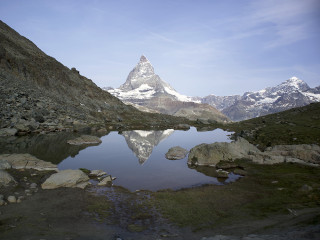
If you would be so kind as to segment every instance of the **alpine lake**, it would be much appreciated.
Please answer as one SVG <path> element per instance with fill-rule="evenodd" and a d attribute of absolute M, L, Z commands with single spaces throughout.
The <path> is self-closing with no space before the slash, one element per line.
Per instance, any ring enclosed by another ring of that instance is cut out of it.
<path fill-rule="evenodd" d="M 113 185 L 123 187 L 131 191 L 144 190 L 156 191 L 163 189 L 171 189 L 175 190 L 208 184 L 213 184 L 220 185 L 237 180 L 241 176 L 229 173 L 228 178 L 217 178 L 209 172 L 215 172 L 213 167 L 201 167 L 202 170 L 189 167 L 187 163 L 188 157 L 180 160 L 169 160 L 164 157 L 170 147 L 179 146 L 188 150 L 202 143 L 225 142 L 230 142 L 230 133 L 219 129 L 201 132 L 194 127 L 187 131 L 169 129 L 160 131 L 151 131 L 139 130 L 118 132 L 114 131 L 110 132 L 106 135 L 100 137 L 103 143 L 93 146 L 81 146 L 71 145 L 67 143 L 68 140 L 73 139 L 81 135 L 80 133 L 67 132 L 47 134 L 40 134 L 32 136 L 13 137 L 4 139 L 0 142 L 0 153 L 28 153 L 37 157 L 37 158 L 57 164 L 59 170 L 84 168 L 91 170 L 98 169 L 106 172 L 117 179 L 113 181 Z M 93 180 L 92 184 L 97 184 Z"/>

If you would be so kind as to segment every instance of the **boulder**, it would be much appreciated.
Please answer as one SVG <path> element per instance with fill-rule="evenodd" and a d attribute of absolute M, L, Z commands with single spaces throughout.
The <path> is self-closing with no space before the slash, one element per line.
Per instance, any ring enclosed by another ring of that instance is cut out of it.
<path fill-rule="evenodd" d="M 230 143 L 224 142 L 218 142 L 211 144 L 201 144 L 191 149 L 188 158 L 188 165 L 214 165 L 218 164 L 221 160 L 226 161 L 232 161 L 236 159 L 243 158 L 253 153 L 260 152 L 260 150 L 243 138 L 239 138 L 235 141 Z"/>
<path fill-rule="evenodd" d="M 188 152 L 189 151 L 179 146 L 175 146 L 177 147 L 173 147 L 168 150 L 168 151 L 165 155 L 166 158 L 170 160 L 177 160 L 185 158 Z"/>
<path fill-rule="evenodd" d="M 0 165 L 2 166 L 6 166 L 6 163 L 10 164 L 11 168 L 18 169 L 34 169 L 40 171 L 46 170 L 50 170 L 57 171 L 57 166 L 54 164 L 39 159 L 29 154 L 4 154 L 0 155 Z"/>
<path fill-rule="evenodd" d="M 3 170 L 0 170 L 0 186 L 6 186 L 10 183 L 16 183 L 16 182 L 12 176 L 10 174 Z"/>
<path fill-rule="evenodd" d="M 11 164 L 6 160 L 4 159 L 0 159 L 0 169 L 10 169 L 11 168 Z"/>
<path fill-rule="evenodd" d="M 18 133 L 17 129 L 13 128 L 2 128 L 4 129 L 0 129 L 0 136 L 12 136 L 16 135 L 17 131 Z"/>
<path fill-rule="evenodd" d="M 53 189 L 61 187 L 78 187 L 83 189 L 84 188 L 89 184 L 89 178 L 85 173 L 80 170 L 63 170 L 52 175 L 41 185 L 43 189 Z"/>
<path fill-rule="evenodd" d="M 102 186 L 112 183 L 112 178 L 110 175 L 101 180 L 98 184 L 100 186 Z"/>
<path fill-rule="evenodd" d="M 87 135 L 83 135 L 75 139 L 69 140 L 67 142 L 68 144 L 75 145 L 83 145 L 100 144 L 102 142 L 100 138 L 95 136 Z"/>

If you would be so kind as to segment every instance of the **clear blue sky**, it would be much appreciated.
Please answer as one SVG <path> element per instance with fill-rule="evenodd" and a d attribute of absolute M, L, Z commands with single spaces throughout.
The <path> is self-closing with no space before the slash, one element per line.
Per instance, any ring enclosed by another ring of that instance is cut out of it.
<path fill-rule="evenodd" d="M 125 81 L 128 74 L 139 60 L 141 53 L 145 55 L 153 65 L 157 74 L 182 94 L 193 96 L 242 94 L 246 91 L 258 90 L 270 86 L 274 86 L 295 75 L 304 80 L 312 87 L 320 85 L 320 0 L 314 0 L 206 0 L 115 0 L 111 1 L 57 0 L 0 0 L 0 19 L 33 42 L 46 53 L 70 68 L 75 67 L 85 76 L 91 79 L 100 87 L 107 86 L 118 87 Z"/>

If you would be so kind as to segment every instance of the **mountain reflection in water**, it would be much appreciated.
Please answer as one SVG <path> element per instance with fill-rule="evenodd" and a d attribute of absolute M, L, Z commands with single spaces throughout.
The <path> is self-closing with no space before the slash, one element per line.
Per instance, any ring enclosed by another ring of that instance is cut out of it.
<path fill-rule="evenodd" d="M 142 164 L 150 157 L 155 146 L 156 146 L 163 140 L 169 137 L 174 131 L 173 129 L 167 129 L 169 130 L 159 131 L 144 131 L 140 130 L 128 131 L 121 133 L 122 136 L 124 136 L 128 146 L 133 152 L 139 160 L 139 163 Z"/>
<path fill-rule="evenodd" d="M 0 154 L 5 153 L 29 153 L 43 160 L 49 161 L 58 164 L 59 170 L 70 169 L 86 168 L 91 170 L 96 169 L 100 169 L 118 178 L 113 183 L 133 191 L 140 189 L 153 190 L 151 191 L 170 188 L 176 189 L 206 184 L 222 184 L 215 176 L 212 169 L 193 169 L 188 167 L 187 162 L 187 157 L 181 160 L 172 161 L 165 158 L 165 154 L 172 146 L 180 146 L 189 150 L 200 143 L 229 142 L 228 133 L 220 129 L 204 132 L 198 132 L 194 127 L 188 131 L 175 131 L 171 129 L 160 131 L 142 131 L 140 130 L 119 132 L 111 132 L 107 135 L 101 137 L 102 143 L 96 146 L 76 146 L 67 144 L 67 140 L 77 138 L 80 133 L 61 133 L 20 137 L 0 138 Z M 230 174 L 226 182 L 235 180 L 238 177 Z"/>

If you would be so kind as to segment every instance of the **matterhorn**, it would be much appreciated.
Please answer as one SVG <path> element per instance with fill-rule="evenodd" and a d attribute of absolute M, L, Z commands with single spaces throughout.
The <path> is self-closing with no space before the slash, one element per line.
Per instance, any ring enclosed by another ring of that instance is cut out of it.
<path fill-rule="evenodd" d="M 207 104 L 202 104 L 194 100 L 190 97 L 180 94 L 166 82 L 161 79 L 154 71 L 153 67 L 149 60 L 143 55 L 142 55 L 138 63 L 129 74 L 126 80 L 126 82 L 116 89 L 105 88 L 112 94 L 117 97 L 125 103 L 130 104 L 143 111 L 155 112 L 177 116 L 185 117 L 191 120 L 195 120 L 200 119 L 209 122 L 225 122 L 230 120 L 215 108 Z"/>

